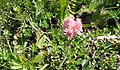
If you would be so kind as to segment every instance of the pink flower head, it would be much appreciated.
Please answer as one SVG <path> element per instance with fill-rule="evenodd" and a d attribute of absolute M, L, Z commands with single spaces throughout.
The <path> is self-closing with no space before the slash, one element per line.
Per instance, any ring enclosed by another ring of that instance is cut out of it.
<path fill-rule="evenodd" d="M 75 30 L 76 34 L 81 34 L 79 33 L 83 32 L 81 19 L 77 18 L 76 19 Z"/>
<path fill-rule="evenodd" d="M 82 28 L 82 24 L 81 19 L 77 18 L 76 21 L 75 21 L 73 17 L 69 17 L 64 19 L 64 24 L 63 31 L 65 35 L 66 36 L 67 36 L 70 41 L 74 36 L 75 34 L 79 34 L 83 31 Z"/>
<path fill-rule="evenodd" d="M 69 39 L 71 40 L 74 36 L 74 30 L 71 28 L 66 28 L 62 30 L 64 31 L 64 33 L 68 38 Z"/>
<path fill-rule="evenodd" d="M 65 24 L 69 23 L 74 21 L 74 18 L 72 17 L 67 17 L 69 18 L 65 18 L 64 21 Z"/>
<path fill-rule="evenodd" d="M 64 27 L 74 27 L 75 24 L 72 22 L 74 22 L 74 18 L 72 17 L 67 17 L 69 18 L 65 18 L 64 21 Z"/>

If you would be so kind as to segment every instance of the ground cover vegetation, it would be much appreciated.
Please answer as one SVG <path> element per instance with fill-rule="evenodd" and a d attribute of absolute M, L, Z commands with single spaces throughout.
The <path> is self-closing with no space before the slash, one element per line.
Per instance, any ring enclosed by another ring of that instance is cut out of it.
<path fill-rule="evenodd" d="M 0 69 L 5 70 L 15 70 L 13 69 L 22 70 L 56 70 L 58 69 L 61 62 L 64 58 L 68 49 L 69 44 L 71 43 L 71 47 L 68 54 L 66 59 L 63 63 L 60 69 L 63 70 L 115 70 L 120 69 L 120 0 L 0 0 Z M 63 32 L 64 24 L 64 19 L 73 16 L 77 23 L 77 18 L 81 19 L 82 27 L 81 33 L 69 39 Z"/>

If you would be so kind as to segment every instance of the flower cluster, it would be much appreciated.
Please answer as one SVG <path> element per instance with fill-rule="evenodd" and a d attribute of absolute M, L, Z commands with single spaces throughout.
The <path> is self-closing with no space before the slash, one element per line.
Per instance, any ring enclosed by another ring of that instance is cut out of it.
<path fill-rule="evenodd" d="M 65 35 L 66 36 L 67 36 L 70 41 L 74 36 L 75 34 L 79 34 L 83 31 L 82 28 L 82 24 L 81 19 L 77 18 L 76 19 L 75 21 L 73 17 L 69 17 L 64 19 L 64 24 L 63 31 Z"/>

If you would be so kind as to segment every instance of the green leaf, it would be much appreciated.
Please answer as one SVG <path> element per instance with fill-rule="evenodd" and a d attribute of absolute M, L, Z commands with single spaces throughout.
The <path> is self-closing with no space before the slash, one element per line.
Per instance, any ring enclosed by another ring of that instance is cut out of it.
<path fill-rule="evenodd" d="M 28 20 L 33 29 L 37 30 L 38 26 L 37 23 L 33 22 L 33 20 L 31 16 L 29 20 Z"/>
<path fill-rule="evenodd" d="M 68 3 L 68 1 L 66 0 L 60 0 L 61 13 L 61 21 L 63 24 L 63 19 L 64 19 L 67 7 Z"/>
<path fill-rule="evenodd" d="M 12 66 L 11 69 L 21 69 L 23 67 L 20 65 L 14 65 L 16 66 Z"/>
<path fill-rule="evenodd" d="M 35 59 L 34 57 L 33 62 L 38 63 L 39 62 L 43 62 L 44 58 L 43 60 L 44 56 L 44 52 L 39 52 L 39 54 L 35 56 Z"/>
<path fill-rule="evenodd" d="M 44 70 L 48 65 L 49 64 L 45 64 L 40 70 Z"/>
<path fill-rule="evenodd" d="M 36 42 L 37 40 L 36 45 L 37 46 L 40 48 L 42 48 L 44 46 L 50 46 L 52 42 L 50 40 L 45 34 L 42 30 L 38 30 L 36 33 Z"/>
<path fill-rule="evenodd" d="M 82 64 L 82 70 L 90 70 L 89 63 L 89 62 L 92 58 L 87 59 L 89 60 L 84 60 Z"/>

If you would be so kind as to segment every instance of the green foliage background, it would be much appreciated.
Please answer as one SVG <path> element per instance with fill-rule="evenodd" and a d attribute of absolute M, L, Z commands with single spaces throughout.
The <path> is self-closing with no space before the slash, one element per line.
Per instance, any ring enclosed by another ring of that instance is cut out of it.
<path fill-rule="evenodd" d="M 72 47 L 69 54 L 67 59 L 64 63 L 62 69 L 73 70 L 114 70 L 118 69 L 119 65 L 118 64 L 120 61 L 120 28 L 120 1 L 118 0 L 0 0 L 0 69 L 6 70 L 11 69 L 16 69 L 21 70 L 25 69 L 30 70 L 34 70 L 38 69 L 43 70 L 54 70 L 58 69 L 58 67 L 66 52 L 68 46 L 68 42 L 67 38 L 63 35 L 62 31 L 62 27 L 64 18 L 69 16 L 71 15 L 75 17 L 78 17 L 82 19 L 84 32 L 80 35 L 75 37 L 72 41 Z M 106 38 L 99 39 L 97 38 L 103 36 Z M 112 37 L 115 36 L 115 38 L 112 38 L 108 39 L 108 37 Z"/>

